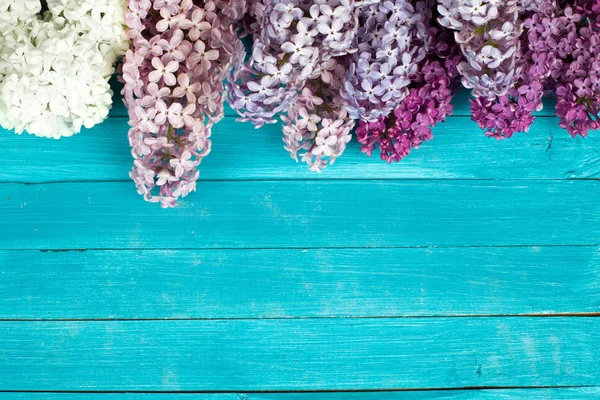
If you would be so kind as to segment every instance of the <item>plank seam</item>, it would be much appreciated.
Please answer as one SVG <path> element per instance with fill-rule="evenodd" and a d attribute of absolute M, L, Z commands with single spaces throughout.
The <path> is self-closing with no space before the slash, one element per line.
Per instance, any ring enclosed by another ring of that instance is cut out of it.
<path fill-rule="evenodd" d="M 433 249 L 476 249 L 481 248 L 485 249 L 506 248 L 559 248 L 600 247 L 600 244 L 587 243 L 581 244 L 534 244 L 512 245 L 465 245 L 445 246 L 441 245 L 429 246 L 378 246 L 344 247 L 243 247 L 212 247 L 208 248 L 180 247 L 175 248 L 165 247 L 144 248 L 140 247 L 134 248 L 74 248 L 70 249 L 58 248 L 8 248 L 4 249 L 0 248 L 0 252 L 19 251 L 30 251 L 44 253 L 60 253 L 77 252 L 82 253 L 86 252 L 131 251 L 221 251 L 268 251 L 297 250 L 361 250 L 384 249 L 390 250 L 399 249 L 420 249 L 424 250 Z"/>
<path fill-rule="evenodd" d="M 273 183 L 284 182 L 385 182 L 455 182 L 533 182 L 537 181 L 544 182 L 589 181 L 600 181 L 600 178 L 590 177 L 543 178 L 512 178 L 508 179 L 502 178 L 462 178 L 458 179 L 450 178 L 389 178 L 381 177 L 376 179 L 368 178 L 272 178 L 244 178 L 222 179 L 201 179 L 200 182 L 257 182 L 266 183 L 273 182 Z M 29 186 L 52 185 L 76 183 L 133 183 L 128 179 L 118 179 L 114 180 L 63 180 L 38 182 L 16 181 L 0 181 L 0 185 L 20 185 Z"/>
<path fill-rule="evenodd" d="M 553 313 L 550 312 L 546 313 L 506 314 L 455 314 L 423 315 L 411 315 L 403 316 L 399 315 L 369 316 L 314 316 L 296 317 L 292 316 L 286 317 L 231 317 L 209 318 L 179 318 L 175 317 L 157 318 L 50 318 L 46 319 L 42 318 L 38 319 L 34 318 L 0 318 L 0 323 L 5 322 L 141 322 L 180 321 L 258 321 L 303 320 L 365 320 L 370 319 L 375 320 L 390 319 L 388 320 L 407 319 L 429 319 L 452 318 L 596 318 L 600 317 L 600 312 L 585 312 Z"/>
<path fill-rule="evenodd" d="M 314 390 L 253 390 L 241 391 L 237 390 L 187 391 L 151 391 L 111 390 L 96 391 L 90 390 L 0 390 L 0 393 L 32 393 L 55 394 L 280 394 L 331 393 L 371 393 L 394 392 L 417 392 L 440 391 L 495 390 L 510 390 L 563 389 L 591 389 L 600 388 L 600 386 L 594 385 L 578 385 L 570 386 L 557 386 L 470 386 L 446 388 L 394 388 L 372 389 L 336 389 Z"/>

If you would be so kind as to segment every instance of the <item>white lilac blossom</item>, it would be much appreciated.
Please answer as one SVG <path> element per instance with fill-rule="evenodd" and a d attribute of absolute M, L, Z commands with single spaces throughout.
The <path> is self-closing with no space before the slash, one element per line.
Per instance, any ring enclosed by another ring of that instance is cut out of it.
<path fill-rule="evenodd" d="M 521 67 L 519 63 L 521 47 L 519 38 L 523 30 L 522 23 L 519 18 L 519 13 L 522 9 L 517 0 L 438 0 L 439 23 L 443 26 L 457 31 L 455 35 L 455 40 L 460 46 L 465 60 L 459 64 L 458 69 L 462 76 L 462 84 L 467 88 L 473 89 L 473 95 L 477 97 L 493 98 L 505 95 L 514 85 L 521 71 Z M 533 1 L 529 1 L 526 5 L 530 6 Z"/>
<path fill-rule="evenodd" d="M 349 66 L 343 90 L 343 94 L 347 104 L 346 108 L 352 118 L 367 121 L 375 121 L 390 114 L 404 98 L 407 94 L 411 78 L 417 71 L 418 65 L 427 54 L 429 37 L 423 22 L 427 13 L 431 12 L 424 1 L 390 0 L 363 8 L 359 19 L 360 25 L 356 38 L 357 51 L 349 57 Z"/>
<path fill-rule="evenodd" d="M 112 104 L 112 93 L 108 80 L 114 72 L 114 64 L 118 57 L 124 54 L 128 43 L 124 32 L 125 0 L 50 0 L 46 2 L 47 9 L 42 13 L 42 3 L 38 0 L 2 0 L 0 4 L 0 125 L 6 129 L 13 129 L 19 134 L 25 131 L 38 136 L 57 138 L 78 133 L 82 127 L 90 128 L 106 119 Z"/>

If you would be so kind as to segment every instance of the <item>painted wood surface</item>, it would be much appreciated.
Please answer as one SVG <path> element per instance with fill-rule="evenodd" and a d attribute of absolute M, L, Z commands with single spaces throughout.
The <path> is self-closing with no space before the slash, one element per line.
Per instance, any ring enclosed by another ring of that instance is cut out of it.
<path fill-rule="evenodd" d="M 600 395 L 600 388 L 569 388 L 567 389 L 536 389 L 484 390 L 442 390 L 420 391 L 378 392 L 334 393 L 230 393 L 208 394 L 189 393 L 179 394 L 165 394 L 157 393 L 151 394 L 129 393 L 96 394 L 84 393 L 3 393 L 3 398 L 9 400 L 22 400 L 26 399 L 37 400 L 95 400 L 99 399 L 116 400 L 395 400 L 450 399 L 454 400 L 491 399 L 524 399 L 524 398 L 545 400 L 554 399 L 597 399 Z"/>
<path fill-rule="evenodd" d="M 309 171 L 305 164 L 294 162 L 284 150 L 280 125 L 269 125 L 257 131 L 245 126 L 243 134 L 230 134 L 246 125 L 235 122 L 235 118 L 226 118 L 214 128 L 212 153 L 200 164 L 201 181 L 224 180 L 240 180 L 355 179 L 582 179 L 595 178 L 600 175 L 600 137 L 596 135 L 574 139 L 557 127 L 557 118 L 541 118 L 537 120 L 529 134 L 520 134 L 509 140 L 499 141 L 488 138 L 475 128 L 469 118 L 459 117 L 450 119 L 434 131 L 434 140 L 425 143 L 399 164 L 387 165 L 376 155 L 369 157 L 361 153 L 359 144 L 353 140 L 342 157 L 320 174 Z M 43 140 L 30 136 L 4 135 L 0 141 L 0 149 L 5 165 L 0 171 L 0 182 L 40 183 L 62 181 L 129 181 L 128 175 L 133 162 L 126 133 L 128 128 L 125 118 L 111 118 L 102 125 L 67 140 Z M 44 156 L 39 158 L 41 145 Z"/>
<path fill-rule="evenodd" d="M 585 139 L 574 139 L 558 126 L 558 120 L 554 115 L 554 101 L 545 100 L 545 108 L 537 113 L 539 117 L 528 134 L 519 134 L 510 140 L 498 141 L 485 137 L 470 118 L 468 91 L 461 91 L 454 100 L 455 114 L 434 130 L 435 140 L 425 143 L 399 164 L 386 166 L 377 155 L 368 157 L 360 151 L 360 145 L 354 140 L 341 158 L 320 174 L 309 171 L 305 165 L 295 163 L 283 148 L 281 125 L 268 125 L 256 131 L 250 124 L 236 122 L 236 113 L 226 106 L 226 118 L 214 127 L 212 152 L 201 164 L 201 180 L 348 179 L 557 179 L 561 178 L 578 179 L 594 178 L 600 176 L 600 138 L 593 135 Z M 41 140 L 33 136 L 4 133 L 0 140 L 0 152 L 3 156 L 4 168 L 0 169 L 0 182 L 41 183 L 47 182 L 102 181 L 128 181 L 132 162 L 127 135 L 127 113 L 120 99 L 116 95 L 110 118 L 102 124 L 66 140 Z M 118 85 L 114 92 L 120 93 Z"/>
<path fill-rule="evenodd" d="M 592 313 L 600 313 L 600 250 L 596 247 L 575 246 L 570 247 L 467 248 L 352 249 L 214 250 L 78 251 L 61 252 L 0 251 L 0 319 L 76 319 L 271 318 L 486 315 Z"/>
<path fill-rule="evenodd" d="M 367 390 L 509 386 L 570 386 L 595 385 L 600 380 L 598 335 L 600 331 L 600 318 L 572 317 L 537 318 L 527 317 L 484 318 L 468 317 L 464 318 L 356 318 L 272 320 L 118 321 L 69 322 L 46 321 L 24 322 L 3 322 L 0 326 L 0 390 L 73 390 L 224 391 Z"/>
<path fill-rule="evenodd" d="M 199 189 L 173 211 L 142 202 L 128 176 L 132 161 L 126 135 L 128 129 L 125 109 L 118 101 L 107 122 L 72 138 L 54 141 L 0 131 L 0 153 L 4 162 L 0 172 L 0 399 L 269 400 L 522 399 L 583 399 L 600 397 L 599 347 L 600 311 L 599 136 L 572 139 L 558 127 L 549 101 L 529 133 L 501 142 L 486 138 L 468 117 L 467 92 L 457 95 L 455 115 L 435 130 L 435 138 L 397 165 L 386 165 L 375 157 L 365 157 L 353 141 L 345 155 L 321 175 L 293 162 L 283 149 L 280 125 L 257 130 L 236 122 L 232 112 L 214 129 L 212 154 L 202 163 Z"/>
<path fill-rule="evenodd" d="M 0 244 L 0 249 L 89 249 L 176 248 L 270 248 L 475 246 L 542 245 L 600 245 L 600 186 L 594 181 L 513 182 L 509 181 L 424 181 L 284 181 L 238 182 L 232 181 L 204 182 L 197 194 L 174 209 L 162 210 L 155 205 L 142 202 L 132 183 L 72 183 L 36 185 L 0 184 L 0 231 L 11 232 Z M 92 235 L 87 227 L 93 227 Z"/>

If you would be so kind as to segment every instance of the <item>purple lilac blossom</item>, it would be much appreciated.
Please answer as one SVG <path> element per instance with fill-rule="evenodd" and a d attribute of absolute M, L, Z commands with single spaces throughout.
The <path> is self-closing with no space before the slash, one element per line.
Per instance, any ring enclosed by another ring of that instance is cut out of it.
<path fill-rule="evenodd" d="M 183 197 L 195 190 L 199 173 L 196 167 L 211 150 L 211 127 L 223 117 L 224 88 L 223 80 L 232 64 L 234 54 L 243 46 L 237 37 L 233 21 L 243 16 L 246 5 L 244 0 L 225 1 L 159 0 L 129 0 L 129 7 L 126 18 L 131 45 L 125 57 L 121 78 L 125 84 L 123 92 L 130 119 L 129 139 L 134 159 L 134 166 L 130 175 L 136 184 L 138 191 L 149 202 L 160 202 L 163 207 L 174 207 L 178 198 Z"/>
<path fill-rule="evenodd" d="M 245 52 L 236 53 L 235 67 L 228 79 L 228 103 L 241 115 L 241 121 L 250 121 L 258 128 L 267 123 L 275 123 L 278 114 L 282 115 L 285 148 L 296 161 L 299 156 L 308 164 L 311 170 L 319 171 L 341 155 L 351 137 L 350 132 L 354 123 L 345 110 L 340 91 L 346 68 L 339 60 L 348 54 L 356 52 L 356 33 L 358 29 L 360 11 L 374 1 L 338 0 L 263 0 L 252 3 L 245 21 L 246 32 L 252 35 L 253 43 L 251 56 L 247 61 Z"/>
<path fill-rule="evenodd" d="M 428 49 L 427 33 L 423 22 L 428 11 L 425 1 L 394 0 L 382 2 L 363 8 L 359 18 L 360 26 L 355 39 L 358 51 L 348 57 L 348 70 L 343 88 L 343 94 L 349 115 L 353 118 L 368 122 L 375 122 L 391 113 L 395 108 L 409 93 L 410 76 L 416 73 L 419 64 L 426 56 Z"/>
<path fill-rule="evenodd" d="M 557 97 L 556 113 L 560 118 L 560 126 L 565 129 L 573 136 L 586 136 L 589 131 L 600 128 L 598 121 L 600 92 L 598 69 L 600 65 L 600 55 L 598 25 L 599 6 L 597 1 L 576 1 L 569 4 L 552 0 L 533 0 L 525 4 L 523 14 L 525 33 L 522 37 L 523 58 L 522 56 L 523 71 L 515 85 L 506 95 L 494 99 L 478 98 L 472 101 L 471 109 L 473 118 L 488 136 L 500 139 L 510 137 L 516 132 L 527 132 L 535 119 L 533 113 L 542 109 L 542 98 L 545 91 Z"/>
<path fill-rule="evenodd" d="M 574 2 L 572 7 L 566 7 L 558 12 L 563 23 L 561 35 L 556 47 L 557 61 L 551 76 L 557 81 L 556 92 L 557 99 L 556 114 L 560 119 L 559 125 L 568 131 L 571 136 L 575 137 L 579 135 L 585 138 L 590 130 L 600 130 L 600 1 L 580 0 Z"/>
<path fill-rule="evenodd" d="M 275 123 L 277 114 L 286 112 L 297 96 L 301 94 L 306 82 L 321 77 L 326 83 L 330 78 L 330 60 L 354 50 L 352 46 L 358 25 L 358 11 L 363 2 L 352 0 L 257 0 L 250 6 L 249 15 L 246 19 L 247 32 L 252 34 L 253 44 L 251 57 L 247 61 L 245 51 L 236 55 L 235 68 L 228 80 L 228 102 L 241 115 L 241 121 L 251 121 L 257 128 L 267 123 Z"/>

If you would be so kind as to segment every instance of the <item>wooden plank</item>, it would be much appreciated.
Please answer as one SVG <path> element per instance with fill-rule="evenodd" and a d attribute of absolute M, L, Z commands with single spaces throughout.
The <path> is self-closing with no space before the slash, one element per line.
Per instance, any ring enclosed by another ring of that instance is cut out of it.
<path fill-rule="evenodd" d="M 526 317 L 467 318 L 339 319 L 147 321 L 27 322 L 0 322 L 0 390 L 180 391 L 250 391 L 351 390 L 532 386 L 571 386 L 596 385 L 600 380 L 598 335 L 600 331 L 600 318 L 569 317 L 535 318 Z"/>
<path fill-rule="evenodd" d="M 553 399 L 597 399 L 600 395 L 600 389 L 596 387 L 589 388 L 573 388 L 555 389 L 551 388 L 470 390 L 441 390 L 419 391 L 379 392 L 307 393 L 238 393 L 201 394 L 177 393 L 166 394 L 156 393 L 51 393 L 2 393 L 2 398 L 8 400 L 19 400 L 24 399 L 41 400 L 99 400 L 103 399 L 112 400 L 394 400 L 449 399 L 458 400 L 463 399 L 470 400 L 475 398 L 480 399 L 523 399 L 527 398 L 544 400 Z"/>
<path fill-rule="evenodd" d="M 488 314 L 591 313 L 600 312 L 600 253 L 597 247 L 528 247 L 520 248 L 348 249 L 296 250 L 224 250 L 90 251 L 78 252 L 0 251 L 0 319 L 77 319 L 196 318 L 288 318 L 311 317 L 430 316 Z"/>
<path fill-rule="evenodd" d="M 164 210 L 157 205 L 144 202 L 136 192 L 133 183 L 73 183 L 32 185 L 0 184 L 0 233 L 0 249 L 130 249 L 153 248 L 329 248 L 369 247 L 486 246 L 600 245 L 600 184 L 595 181 L 416 181 L 313 181 L 240 182 L 202 182 L 198 191 L 182 202 L 179 208 Z"/>
<path fill-rule="evenodd" d="M 555 118 L 539 119 L 529 134 L 516 136 L 509 140 L 499 141 L 487 138 L 467 118 L 452 118 L 435 130 L 435 137 L 398 164 L 388 165 L 380 160 L 378 155 L 369 158 L 360 151 L 359 144 L 353 141 L 343 156 L 320 174 L 309 171 L 305 164 L 294 162 L 283 148 L 280 125 L 268 126 L 255 131 L 248 126 L 235 122 L 233 118 L 226 118 L 217 125 L 214 132 L 212 154 L 204 160 L 200 168 L 202 180 L 327 179 L 537 179 L 588 178 L 600 176 L 600 135 L 591 134 L 586 138 L 573 139 L 558 127 Z M 112 118 L 101 125 L 70 138 L 58 141 L 46 140 L 27 135 L 19 136 L 0 131 L 0 151 L 3 155 L 4 166 L 0 171 L 0 182 L 14 182 L 33 183 L 61 181 L 128 181 L 132 162 L 127 136 L 128 126 L 126 120 Z"/>

